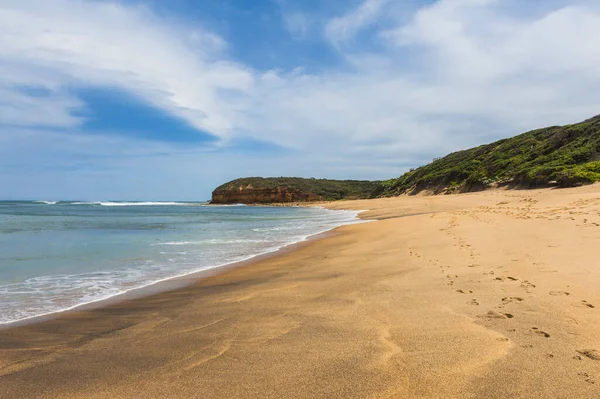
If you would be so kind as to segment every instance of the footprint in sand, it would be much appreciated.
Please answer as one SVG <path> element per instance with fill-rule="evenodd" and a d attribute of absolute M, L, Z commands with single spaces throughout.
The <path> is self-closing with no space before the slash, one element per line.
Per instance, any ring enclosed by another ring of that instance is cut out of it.
<path fill-rule="evenodd" d="M 490 319 L 510 319 L 514 317 L 515 316 L 509 313 L 501 313 L 492 311 L 488 311 L 487 313 L 479 317 L 482 317 Z"/>
<path fill-rule="evenodd" d="M 592 360 L 599 361 L 600 361 L 600 351 L 593 349 L 581 349 L 576 351 L 578 353 Z"/>
<path fill-rule="evenodd" d="M 456 292 L 463 294 L 471 293 L 472 295 L 473 291 L 469 290 L 468 292 L 461 289 L 457 289 L 459 290 L 456 290 Z"/>
<path fill-rule="evenodd" d="M 531 289 L 536 287 L 536 285 L 526 280 L 524 280 L 521 284 L 520 286 L 525 289 L 525 290 L 527 293 L 531 293 Z"/>
<path fill-rule="evenodd" d="M 582 300 L 581 303 L 577 303 L 573 305 L 577 307 L 590 308 L 595 308 L 595 306 L 591 304 L 584 300 Z"/>
<path fill-rule="evenodd" d="M 582 300 L 582 302 L 586 307 L 591 308 L 595 308 L 595 306 L 589 303 L 586 302 L 588 301 Z"/>
<path fill-rule="evenodd" d="M 569 292 L 563 291 L 550 291 L 549 294 L 553 296 L 569 296 L 570 294 Z"/>
<path fill-rule="evenodd" d="M 546 338 L 549 338 L 550 336 L 551 335 L 547 333 L 541 330 L 540 330 L 536 327 L 532 327 L 532 331 L 536 334 Z"/>
<path fill-rule="evenodd" d="M 592 379 L 588 373 L 584 372 L 580 372 L 579 374 L 578 372 L 578 376 L 580 376 L 584 378 L 584 381 L 590 384 L 595 384 L 595 380 Z"/>
<path fill-rule="evenodd" d="M 522 302 L 524 299 L 520 297 L 505 297 L 501 299 L 504 304 L 507 304 L 513 302 Z"/>
<path fill-rule="evenodd" d="M 477 306 L 479 305 L 479 302 L 475 299 L 470 300 L 472 301 L 467 302 L 467 304 Z"/>

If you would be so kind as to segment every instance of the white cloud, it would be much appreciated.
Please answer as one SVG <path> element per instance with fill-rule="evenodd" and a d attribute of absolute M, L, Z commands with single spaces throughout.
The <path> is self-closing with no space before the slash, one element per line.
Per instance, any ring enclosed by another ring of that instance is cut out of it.
<path fill-rule="evenodd" d="M 596 66 L 600 60 L 600 49 L 594 42 L 600 34 L 600 9 L 588 5 L 557 7 L 535 16 L 511 14 L 506 2 L 483 0 L 450 1 L 444 0 L 418 12 L 410 23 L 382 34 L 398 46 L 398 51 L 418 51 L 423 60 L 420 75 L 428 80 L 424 86 L 437 95 L 439 110 L 457 115 L 486 117 L 504 121 L 507 126 L 523 128 L 576 120 L 600 112 L 600 96 L 589 85 L 599 84 L 600 73 Z M 448 89 L 454 92 L 451 97 L 443 94 Z M 587 86 L 588 90 L 581 92 Z"/>
<path fill-rule="evenodd" d="M 80 123 L 80 118 L 73 116 L 70 112 L 81 108 L 83 104 L 77 99 L 65 93 L 59 92 L 53 92 L 46 96 L 40 97 L 32 96 L 0 85 L 0 125 L 29 126 L 40 126 L 58 128 L 68 128 L 76 126 Z"/>
<path fill-rule="evenodd" d="M 290 74 L 270 71 L 268 79 L 258 79 L 248 114 L 243 126 L 261 138 L 299 149 L 309 150 L 312 156 L 345 159 L 344 163 L 380 164 L 382 172 L 396 159 L 397 164 L 426 162 L 430 157 L 542 126 L 575 122 L 600 113 L 600 48 L 595 43 L 600 34 L 600 13 L 597 8 L 582 3 L 578 6 L 555 7 L 529 14 L 513 3 L 485 0 L 441 1 L 417 12 L 408 22 L 379 32 L 379 37 L 387 46 L 385 52 L 354 52 L 352 47 L 344 47 L 343 56 L 352 63 L 345 71 L 331 70 L 318 74 Z"/>
<path fill-rule="evenodd" d="M 535 19 L 515 16 L 506 13 L 506 3 L 490 0 L 468 0 L 454 1 L 442 0 L 430 7 L 420 10 L 409 24 L 381 34 L 401 47 L 416 47 L 429 56 L 433 66 L 428 71 L 439 74 L 447 79 L 457 79 L 471 81 L 479 79 L 487 80 L 531 73 L 530 78 L 537 72 L 557 73 L 561 72 L 588 73 L 598 61 L 600 54 L 595 38 L 600 31 L 600 14 L 587 7 L 568 6 L 552 10 Z M 555 82 L 548 81 L 549 86 Z"/>
<path fill-rule="evenodd" d="M 359 7 L 342 16 L 332 18 L 327 24 L 325 28 L 325 35 L 335 46 L 339 46 L 350 39 L 359 31 L 366 26 L 376 21 L 383 7 L 388 0 L 365 0 Z"/>
<path fill-rule="evenodd" d="M 111 2 L 95 2 L 79 0 L 56 0 L 51 2 L 24 0 L 17 2 L 0 2 L 0 57 L 17 67 L 33 65 L 44 72 L 44 80 L 35 72 L 20 78 L 29 85 L 54 86 L 113 86 L 128 90 L 152 104 L 186 120 L 196 127 L 222 137 L 228 137 L 232 129 L 233 111 L 239 96 L 252 87 L 252 75 L 245 67 L 227 60 L 222 53 L 225 43 L 215 35 L 197 28 L 169 25 L 143 7 L 128 7 Z M 12 89 L 4 78 L 0 82 L 6 91 Z"/>

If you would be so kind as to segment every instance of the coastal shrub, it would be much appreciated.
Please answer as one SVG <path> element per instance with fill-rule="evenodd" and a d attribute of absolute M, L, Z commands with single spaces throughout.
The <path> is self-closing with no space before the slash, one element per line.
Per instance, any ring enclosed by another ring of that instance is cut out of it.
<path fill-rule="evenodd" d="M 384 186 L 383 196 L 397 195 L 405 192 L 416 193 L 425 189 L 437 191 L 453 189 L 461 185 L 466 191 L 487 188 L 493 183 L 510 184 L 525 187 L 544 186 L 555 180 L 563 187 L 600 181 L 600 115 L 577 124 L 538 129 L 496 142 L 449 154 L 392 180 Z"/>
<path fill-rule="evenodd" d="M 567 169 L 562 171 L 558 174 L 557 181 L 558 184 L 563 187 L 570 187 L 578 185 L 592 183 L 600 181 L 600 161 L 590 162 L 571 169 Z"/>

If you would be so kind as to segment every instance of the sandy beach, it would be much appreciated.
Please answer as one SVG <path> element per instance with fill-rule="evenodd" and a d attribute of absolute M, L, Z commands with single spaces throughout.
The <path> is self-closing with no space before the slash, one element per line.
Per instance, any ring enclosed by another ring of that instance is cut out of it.
<path fill-rule="evenodd" d="M 370 209 L 360 216 L 378 221 L 340 227 L 324 238 L 306 243 L 290 251 L 212 276 L 181 288 L 86 311 L 68 313 L 45 322 L 0 330 L 0 398 L 457 398 L 600 398 L 600 184 L 589 186 L 565 190 L 495 191 L 446 196 L 417 196 L 326 204 L 331 209 Z"/>

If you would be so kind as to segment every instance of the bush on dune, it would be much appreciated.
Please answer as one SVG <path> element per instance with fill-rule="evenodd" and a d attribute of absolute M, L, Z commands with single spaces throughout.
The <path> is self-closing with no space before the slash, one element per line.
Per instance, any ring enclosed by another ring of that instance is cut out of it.
<path fill-rule="evenodd" d="M 388 181 L 382 195 L 387 196 L 409 193 L 413 194 L 426 189 L 436 193 L 445 192 L 481 190 L 494 185 L 506 185 L 525 188 L 545 187 L 552 184 L 567 187 L 600 181 L 600 115 L 580 123 L 564 126 L 555 126 L 532 131 L 510 138 L 466 150 L 455 152 L 408 172 L 399 178 Z"/>

